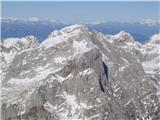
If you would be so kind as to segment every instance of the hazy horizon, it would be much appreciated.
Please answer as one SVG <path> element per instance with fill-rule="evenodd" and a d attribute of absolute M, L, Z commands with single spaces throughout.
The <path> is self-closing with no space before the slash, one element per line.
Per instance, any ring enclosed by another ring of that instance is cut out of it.
<path fill-rule="evenodd" d="M 22 1 L 22 2 L 19 1 L 15 2 L 9 1 L 5 2 L 3 1 L 1 5 L 2 5 L 2 17 L 6 17 L 25 18 L 29 18 L 36 17 L 42 19 L 51 19 L 60 21 L 68 23 L 92 23 L 113 21 L 124 22 L 133 22 L 140 21 L 144 19 L 152 19 L 156 21 L 160 20 L 159 19 L 159 2 L 157 1 L 151 2 L 126 2 L 128 1 L 120 2 L 69 2 L 57 2 L 47 1 L 35 2 L 37 1 L 31 2 L 31 1 L 26 2 Z"/>

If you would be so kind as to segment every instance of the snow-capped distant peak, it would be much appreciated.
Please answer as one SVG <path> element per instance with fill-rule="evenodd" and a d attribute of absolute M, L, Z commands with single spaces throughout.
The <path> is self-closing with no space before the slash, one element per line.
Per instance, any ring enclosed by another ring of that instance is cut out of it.
<path fill-rule="evenodd" d="M 36 17 L 25 18 L 21 18 L 11 17 L 2 17 L 1 20 L 7 21 L 11 20 L 9 21 L 23 21 L 28 22 L 26 21 L 30 22 L 28 21 L 32 22 L 36 22 L 40 21 L 40 18 Z"/>
<path fill-rule="evenodd" d="M 33 23 L 42 22 L 46 22 L 55 23 L 59 23 L 59 21 L 58 20 L 54 20 L 45 18 L 46 19 L 35 17 L 24 18 L 10 17 L 1 17 L 1 21 L 4 22 L 29 22 Z"/>
<path fill-rule="evenodd" d="M 32 17 L 27 19 L 30 21 L 35 22 L 41 21 L 40 20 L 40 19 L 36 17 Z"/>
<path fill-rule="evenodd" d="M 160 24 L 160 21 L 158 21 L 151 19 L 142 19 L 144 20 L 140 21 L 140 24 L 144 25 L 142 24 L 147 25 L 152 25 L 150 26 Z"/>

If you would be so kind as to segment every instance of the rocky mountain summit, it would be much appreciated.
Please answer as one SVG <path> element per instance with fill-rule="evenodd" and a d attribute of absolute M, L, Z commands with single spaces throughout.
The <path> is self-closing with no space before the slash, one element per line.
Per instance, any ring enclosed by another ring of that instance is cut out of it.
<path fill-rule="evenodd" d="M 31 36 L 28 36 L 24 38 L 13 40 L 6 39 L 1 44 L 1 54 L 0 56 L 2 65 L 1 66 L 2 82 L 1 93 L 1 116 L 2 120 L 156 120 L 160 119 L 160 99 L 159 88 L 160 81 L 158 81 L 158 77 L 154 77 L 155 73 L 148 74 L 145 65 L 147 61 L 149 65 L 151 65 L 150 61 L 160 60 L 157 52 L 152 55 L 154 48 L 149 51 L 150 45 L 158 46 L 159 43 L 154 42 L 160 40 L 155 40 L 149 44 L 142 45 L 134 40 L 130 34 L 125 32 L 122 32 L 115 36 L 107 35 L 107 36 L 97 32 L 92 32 L 82 25 L 71 25 L 73 26 L 66 27 L 58 31 L 53 31 L 42 43 L 38 43 L 35 37 Z M 155 71 L 153 66 L 150 70 Z M 160 74 L 156 72 L 156 76 Z M 155 69 L 158 71 L 159 67 Z M 159 49 L 157 46 L 155 49 Z"/>

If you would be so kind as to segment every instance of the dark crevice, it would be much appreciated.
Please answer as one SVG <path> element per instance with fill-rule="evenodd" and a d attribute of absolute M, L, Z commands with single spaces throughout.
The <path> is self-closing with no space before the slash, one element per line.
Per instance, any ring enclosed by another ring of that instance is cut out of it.
<path fill-rule="evenodd" d="M 102 92 L 106 92 L 105 91 L 103 87 L 101 78 L 100 76 L 99 84 Z"/>
<path fill-rule="evenodd" d="M 101 79 L 101 77 L 100 75 L 99 84 L 102 92 L 105 92 L 104 85 L 105 87 L 108 80 L 108 67 L 103 61 L 103 66 L 106 77 L 106 79 L 104 80 Z M 106 82 L 106 80 L 107 80 L 107 81 Z"/>
<path fill-rule="evenodd" d="M 108 82 L 108 67 L 103 61 L 103 65 L 104 71 Z M 106 85 L 106 82 L 105 83 Z"/>

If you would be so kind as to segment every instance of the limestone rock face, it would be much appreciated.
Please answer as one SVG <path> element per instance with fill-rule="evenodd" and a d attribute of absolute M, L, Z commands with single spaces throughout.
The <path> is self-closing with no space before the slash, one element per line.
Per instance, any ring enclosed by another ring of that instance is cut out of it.
<path fill-rule="evenodd" d="M 152 120 L 160 119 L 160 110 L 159 97 L 156 93 L 156 88 L 152 82 L 147 76 L 140 61 L 124 48 L 123 47 L 119 47 L 112 42 L 109 42 L 108 37 L 100 33 L 88 31 L 86 27 L 81 25 L 74 25 L 64 28 L 59 31 L 52 32 L 42 43 L 38 44 L 33 37 L 25 38 L 29 41 L 29 44 L 23 40 L 19 40 L 20 43 L 26 43 L 23 45 L 14 44 L 16 49 L 14 55 L 11 60 L 7 63 L 2 64 L 2 68 L 1 72 L 3 75 L 1 93 L 1 110 L 2 120 L 78 120 L 129 120 L 154 119 Z M 7 56 L 5 56 L 6 52 L 9 48 L 6 43 L 1 43 L 2 62 L 8 60 Z M 120 38 L 124 41 L 134 42 L 134 40 L 127 40 L 132 36 L 123 38 L 124 33 Z"/>
<path fill-rule="evenodd" d="M 109 106 L 106 113 L 108 116 L 107 120 L 108 119 L 130 120 L 141 119 L 159 119 L 160 116 L 159 112 L 160 108 L 159 101 L 159 97 L 160 96 L 156 95 L 156 91 L 155 87 L 144 71 L 143 67 L 141 63 L 138 58 L 135 57 L 137 56 L 132 56 L 131 51 L 127 51 L 130 50 L 113 44 L 108 41 L 111 41 L 107 39 L 104 35 L 97 33 L 93 33 L 92 35 L 93 37 L 93 41 L 98 47 L 102 54 L 104 63 L 108 66 L 109 83 L 107 84 L 108 86 L 106 92 L 107 100 L 107 106 Z"/>
<path fill-rule="evenodd" d="M 144 58 L 144 60 L 142 64 L 145 71 L 147 75 L 153 82 L 157 90 L 157 95 L 160 95 L 160 34 L 156 34 L 154 35 L 153 35 L 147 43 L 143 45 L 142 50 L 141 50 L 143 54 Z"/>
<path fill-rule="evenodd" d="M 144 61 L 143 65 L 146 72 L 152 74 L 159 73 L 160 75 L 160 34 L 156 34 L 152 36 L 148 42 L 144 44 L 142 50 L 143 50 L 142 52 L 144 56 Z"/>
<path fill-rule="evenodd" d="M 88 42 L 87 33 L 80 28 L 76 26 L 75 31 L 66 31 L 60 36 L 53 37 L 49 37 L 39 46 L 33 49 L 24 50 L 17 54 L 15 56 L 9 68 L 6 73 L 2 83 L 2 119 L 38 119 L 42 120 L 49 119 L 47 120 L 60 119 L 62 120 L 67 119 L 90 119 L 102 118 L 103 114 L 104 98 L 104 93 L 105 86 L 106 85 L 102 83 L 108 82 L 104 72 L 102 58 L 101 54 L 97 48 L 93 44 Z M 55 43 L 50 45 L 47 43 L 51 41 L 51 42 Z M 54 42 L 54 38 L 56 40 L 63 40 L 61 41 Z"/>

